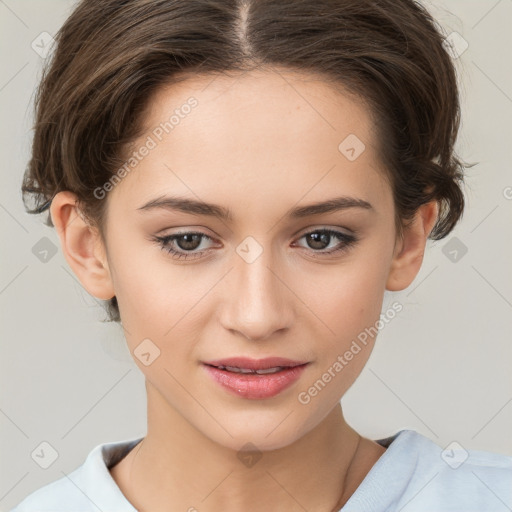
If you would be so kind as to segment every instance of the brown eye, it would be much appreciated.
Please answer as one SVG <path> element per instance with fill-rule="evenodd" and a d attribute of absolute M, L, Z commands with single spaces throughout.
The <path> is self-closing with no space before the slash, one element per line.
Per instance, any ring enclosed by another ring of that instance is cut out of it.
<path fill-rule="evenodd" d="M 180 235 L 175 237 L 176 244 L 179 248 L 184 250 L 189 251 L 196 249 L 199 247 L 201 240 L 201 235 L 195 234 L 186 234 Z"/>
<path fill-rule="evenodd" d="M 213 239 L 204 233 L 194 232 L 186 232 L 160 237 L 155 237 L 154 240 L 159 243 L 160 247 L 177 259 L 197 258 L 207 250 L 196 251 L 200 247 L 203 240 L 211 240 Z"/>
<path fill-rule="evenodd" d="M 345 233 L 329 229 L 320 229 L 306 233 L 302 236 L 306 241 L 307 249 L 312 249 L 320 254 L 331 254 L 340 251 L 344 251 L 348 249 L 357 242 L 357 238 L 353 235 L 349 235 Z M 335 245 L 328 250 L 326 250 L 332 242 L 335 242 L 338 241 Z"/>

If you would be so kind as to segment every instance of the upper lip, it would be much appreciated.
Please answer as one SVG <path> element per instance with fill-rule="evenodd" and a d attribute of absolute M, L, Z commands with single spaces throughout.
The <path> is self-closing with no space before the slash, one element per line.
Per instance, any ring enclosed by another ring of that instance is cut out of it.
<path fill-rule="evenodd" d="M 306 364 L 310 361 L 299 361 L 281 357 L 271 357 L 260 359 L 253 359 L 245 357 L 234 357 L 229 358 L 207 361 L 203 363 L 205 364 L 213 366 L 227 366 L 246 369 L 254 370 L 267 369 L 277 367 L 293 367 Z"/>

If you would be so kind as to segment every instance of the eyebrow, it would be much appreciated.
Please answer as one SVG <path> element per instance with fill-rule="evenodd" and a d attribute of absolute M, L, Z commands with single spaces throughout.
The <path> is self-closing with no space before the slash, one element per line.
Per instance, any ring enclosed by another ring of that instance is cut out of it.
<path fill-rule="evenodd" d="M 146 203 L 137 209 L 143 212 L 158 209 L 171 210 L 198 215 L 203 215 L 218 218 L 222 220 L 229 221 L 233 221 L 233 216 L 230 210 L 219 205 L 186 198 L 169 196 L 160 196 Z M 309 216 L 356 208 L 375 211 L 373 207 L 369 202 L 362 199 L 348 196 L 341 196 L 322 202 L 314 203 L 293 208 L 286 213 L 286 217 L 294 219 L 303 218 Z"/>

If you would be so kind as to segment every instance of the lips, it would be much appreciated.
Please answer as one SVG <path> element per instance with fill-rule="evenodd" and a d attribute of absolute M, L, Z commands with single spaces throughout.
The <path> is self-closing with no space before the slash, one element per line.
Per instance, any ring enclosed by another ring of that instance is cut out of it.
<path fill-rule="evenodd" d="M 244 368 L 240 368 L 231 366 L 226 366 L 220 365 L 215 367 L 219 368 L 217 369 L 229 371 L 233 373 L 252 374 L 257 374 L 259 375 L 275 373 L 289 367 L 280 366 L 273 367 L 266 369 L 256 369 L 256 370 Z"/>
<path fill-rule="evenodd" d="M 267 370 L 275 368 L 287 368 L 304 365 L 309 361 L 300 361 L 279 357 L 272 357 L 260 359 L 254 359 L 243 357 L 235 357 L 209 361 L 203 362 L 209 366 L 222 367 L 230 371 L 237 371 L 230 369 L 251 370 L 255 372 L 258 370 Z"/>
<path fill-rule="evenodd" d="M 276 357 L 262 359 L 258 360 L 238 357 L 233 358 L 204 362 L 203 367 L 214 381 L 220 384 L 222 388 L 239 397 L 254 400 L 272 398 L 283 391 L 297 381 L 309 363 L 308 361 L 299 361 Z"/>

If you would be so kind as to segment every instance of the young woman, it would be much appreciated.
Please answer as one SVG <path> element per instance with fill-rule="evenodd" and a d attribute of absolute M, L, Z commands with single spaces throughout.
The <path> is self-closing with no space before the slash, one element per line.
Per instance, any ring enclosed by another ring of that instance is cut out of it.
<path fill-rule="evenodd" d="M 22 191 L 38 201 L 33 213 L 49 210 L 48 223 L 57 229 L 65 258 L 89 294 L 107 302 L 111 321 L 122 321 L 130 353 L 147 380 L 147 434 L 142 438 L 97 446 L 76 471 L 30 494 L 14 511 L 268 511 L 496 511 L 510 508 L 511 457 L 484 452 L 447 452 L 419 433 L 405 429 L 386 439 L 372 440 L 359 435 L 345 420 L 339 401 L 361 372 L 373 348 L 385 291 L 405 290 L 419 272 L 428 238 L 438 240 L 450 233 L 464 212 L 463 165 L 454 152 L 460 115 L 456 73 L 437 24 L 420 4 L 409 0 L 85 0 L 80 2 L 57 35 L 57 47 L 38 90 L 33 153 Z"/>

